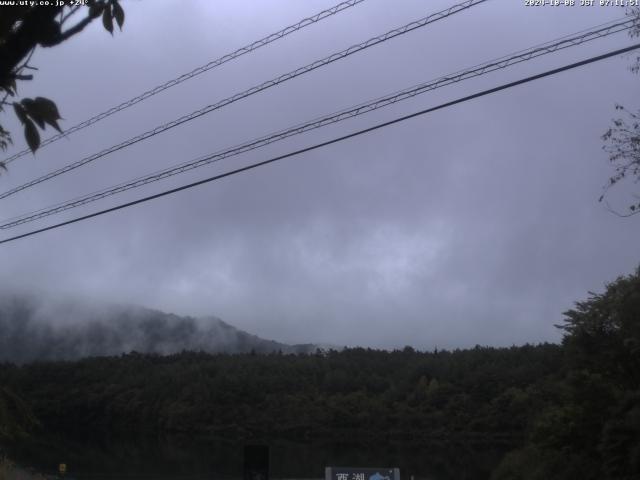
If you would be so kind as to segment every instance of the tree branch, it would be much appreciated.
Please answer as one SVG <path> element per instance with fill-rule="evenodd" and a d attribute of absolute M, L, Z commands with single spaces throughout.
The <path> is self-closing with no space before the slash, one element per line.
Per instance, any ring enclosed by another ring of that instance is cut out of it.
<path fill-rule="evenodd" d="M 34 48 L 39 44 L 44 45 L 48 45 L 50 40 L 57 35 L 59 35 L 59 26 L 54 18 L 62 11 L 62 7 L 55 7 L 51 6 L 46 8 L 34 8 L 25 15 L 16 31 L 7 36 L 2 44 L 0 44 L 0 85 L 6 85 L 11 79 L 12 75 L 19 64 L 29 53 Z"/>
<path fill-rule="evenodd" d="M 63 25 L 66 20 L 67 20 L 81 8 L 81 5 L 76 5 L 78 6 L 70 7 L 69 13 L 68 11 L 66 15 L 61 15 L 60 25 Z"/>
<path fill-rule="evenodd" d="M 82 31 L 93 19 L 91 16 L 88 16 L 69 29 L 59 35 L 59 40 L 56 44 L 61 42 Z"/>
<path fill-rule="evenodd" d="M 635 215 L 640 214 L 640 209 L 637 209 L 627 214 L 623 214 L 617 211 L 611 207 L 609 203 L 606 200 L 604 201 L 605 205 L 605 209 L 617 216 L 621 218 L 627 218 Z"/>

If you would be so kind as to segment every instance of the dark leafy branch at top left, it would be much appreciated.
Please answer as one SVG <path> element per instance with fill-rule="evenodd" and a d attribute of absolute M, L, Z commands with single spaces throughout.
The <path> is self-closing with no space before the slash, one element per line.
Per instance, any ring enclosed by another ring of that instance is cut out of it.
<path fill-rule="evenodd" d="M 121 31 L 125 18 L 125 13 L 118 0 L 89 0 L 86 6 L 55 6 L 41 7 L 22 5 L 4 8 L 0 17 L 0 111 L 4 111 L 7 106 L 11 106 L 24 129 L 24 135 L 30 149 L 35 152 L 40 144 L 40 135 L 38 130 L 44 130 L 47 125 L 61 131 L 58 122 L 61 118 L 57 106 L 52 100 L 42 97 L 18 99 L 18 82 L 33 80 L 32 70 L 36 70 L 29 62 L 35 49 L 39 47 L 49 48 L 60 44 L 81 32 L 93 21 L 100 18 L 105 29 L 113 35 L 114 21 Z M 12 142 L 11 132 L 5 129 L 0 122 L 0 149 L 5 150 Z M 0 168 L 7 168 L 0 162 Z"/>

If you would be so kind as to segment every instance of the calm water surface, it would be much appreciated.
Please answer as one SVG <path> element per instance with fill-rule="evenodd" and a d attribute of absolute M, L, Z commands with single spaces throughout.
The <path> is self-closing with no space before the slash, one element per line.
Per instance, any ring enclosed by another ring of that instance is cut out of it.
<path fill-rule="evenodd" d="M 236 479 L 243 477 L 243 443 L 226 442 L 220 439 L 196 438 L 187 436 L 143 437 L 123 437 L 102 435 L 83 436 L 81 437 L 57 436 L 53 435 L 10 446 L 9 453 L 15 461 L 22 465 L 33 467 L 44 473 L 55 473 L 59 463 L 67 463 L 67 480 L 113 480 L 117 479 L 138 480 L 158 479 L 165 480 Z M 478 480 L 489 478 L 491 470 L 496 467 L 505 452 L 499 448 L 461 443 L 420 445 L 399 443 L 381 445 L 374 442 L 346 439 L 345 443 L 299 443 L 281 440 L 250 442 L 270 445 L 271 478 L 303 479 L 324 477 L 324 466 L 385 467 L 400 467 L 402 480 L 409 480 L 412 474 L 418 480 Z"/>

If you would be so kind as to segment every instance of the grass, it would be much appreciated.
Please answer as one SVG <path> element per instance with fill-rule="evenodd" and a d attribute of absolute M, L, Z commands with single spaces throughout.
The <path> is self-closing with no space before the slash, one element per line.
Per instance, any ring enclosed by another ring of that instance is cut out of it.
<path fill-rule="evenodd" d="M 13 465 L 9 460 L 4 457 L 0 457 L 0 480 L 9 480 L 11 471 L 13 470 Z"/>
<path fill-rule="evenodd" d="M 47 477 L 38 473 L 28 471 L 15 466 L 15 464 L 5 457 L 0 456 L 0 480 L 47 480 Z"/>

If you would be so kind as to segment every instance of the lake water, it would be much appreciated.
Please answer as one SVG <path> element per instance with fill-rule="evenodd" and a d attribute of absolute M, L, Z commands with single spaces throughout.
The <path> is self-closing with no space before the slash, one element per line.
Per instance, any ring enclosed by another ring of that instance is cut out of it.
<path fill-rule="evenodd" d="M 225 442 L 219 439 L 193 438 L 188 436 L 140 437 L 136 438 L 101 435 L 74 437 L 52 435 L 9 447 L 9 454 L 18 464 L 35 468 L 42 473 L 53 474 L 61 462 L 67 465 L 66 479 L 109 480 L 121 479 L 132 480 L 165 480 L 242 479 L 244 443 Z M 400 467 L 402 480 L 409 480 L 412 475 L 418 480 L 481 480 L 489 477 L 491 471 L 499 462 L 504 453 L 503 449 L 460 443 L 422 445 L 399 443 L 381 445 L 371 441 L 359 442 L 352 439 L 344 443 L 299 443 L 281 440 L 250 442 L 270 445 L 271 477 L 275 479 L 306 479 L 324 477 L 324 466 L 379 467 Z"/>

